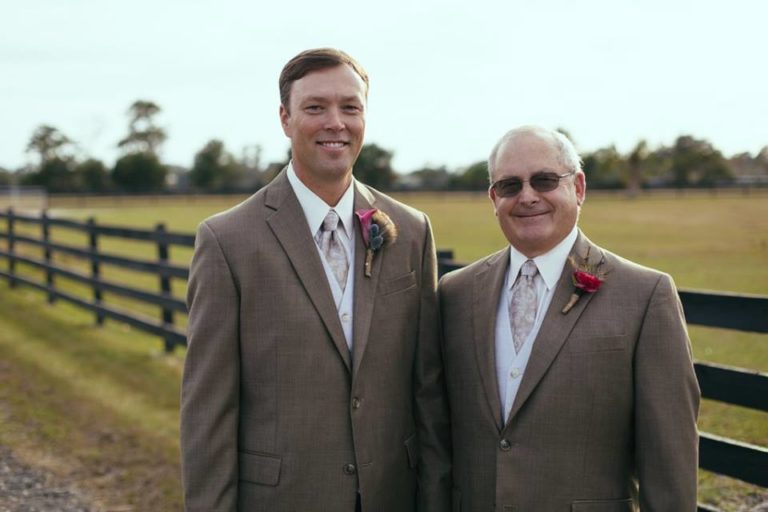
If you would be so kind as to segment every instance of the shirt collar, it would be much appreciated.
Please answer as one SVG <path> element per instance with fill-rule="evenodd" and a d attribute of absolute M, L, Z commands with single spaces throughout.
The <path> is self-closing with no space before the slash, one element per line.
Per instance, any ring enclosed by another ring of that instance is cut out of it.
<path fill-rule="evenodd" d="M 570 233 L 550 251 L 534 258 L 533 260 L 546 286 L 547 290 L 551 290 L 555 287 L 561 276 L 566 261 L 578 236 L 578 229 L 575 225 Z M 511 289 L 524 262 L 530 259 L 517 250 L 514 246 L 510 246 L 510 261 L 509 272 L 507 282 L 507 289 Z"/>
<path fill-rule="evenodd" d="M 317 233 L 321 226 L 325 217 L 330 209 L 334 209 L 339 216 L 340 222 L 340 226 L 349 237 L 351 237 L 353 220 L 354 198 L 354 176 L 349 186 L 342 196 L 337 205 L 332 207 L 319 197 L 300 180 L 296 174 L 291 162 L 289 162 L 287 172 L 288 180 L 294 191 L 304 212 L 306 218 L 311 232 L 313 236 Z"/>

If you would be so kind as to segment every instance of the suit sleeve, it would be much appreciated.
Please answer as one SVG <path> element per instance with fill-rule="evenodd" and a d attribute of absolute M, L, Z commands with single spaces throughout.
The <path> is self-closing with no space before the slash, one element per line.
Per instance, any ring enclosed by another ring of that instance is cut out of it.
<path fill-rule="evenodd" d="M 425 215 L 426 230 L 423 256 L 419 337 L 414 383 L 416 420 L 419 437 L 420 447 L 418 511 L 423 512 L 445 512 L 450 510 L 451 475 L 450 444 L 451 440 L 446 390 L 444 381 L 442 356 L 439 343 L 436 295 L 437 272 L 436 257 L 431 227 Z"/>
<path fill-rule="evenodd" d="M 700 398 L 700 393 L 692 362 L 691 351 L 681 304 L 672 279 L 662 274 L 650 299 L 636 348 L 635 361 L 635 448 L 640 497 L 640 509 L 646 512 L 679 511 L 696 511 L 698 452 L 697 416 Z"/>
<path fill-rule="evenodd" d="M 237 499 L 237 439 L 239 396 L 239 368 L 238 329 L 239 295 L 230 269 L 214 233 L 204 222 L 198 229 L 195 251 L 190 269 L 187 297 L 189 312 L 187 347 L 182 386 L 181 405 L 181 439 L 182 475 L 185 499 L 185 510 L 189 512 L 235 511 Z"/>

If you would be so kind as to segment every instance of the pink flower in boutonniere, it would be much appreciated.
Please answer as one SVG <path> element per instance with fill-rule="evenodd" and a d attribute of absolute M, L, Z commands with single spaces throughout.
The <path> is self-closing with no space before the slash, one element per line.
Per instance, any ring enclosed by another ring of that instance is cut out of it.
<path fill-rule="evenodd" d="M 604 263 L 604 258 L 602 258 L 595 264 L 589 262 L 590 250 L 588 249 L 586 255 L 582 258 L 578 258 L 570 255 L 569 260 L 574 269 L 572 277 L 574 285 L 574 290 L 568 302 L 561 311 L 564 314 L 568 313 L 584 293 L 593 293 L 597 292 L 604 281 L 607 272 L 601 268 Z"/>
<path fill-rule="evenodd" d="M 366 210 L 357 210 L 355 213 L 360 222 L 361 232 L 366 250 L 366 255 L 364 267 L 366 277 L 371 277 L 371 271 L 374 254 L 383 247 L 393 244 L 397 237 L 397 230 L 395 225 L 387 214 L 376 209 L 368 209 Z"/>

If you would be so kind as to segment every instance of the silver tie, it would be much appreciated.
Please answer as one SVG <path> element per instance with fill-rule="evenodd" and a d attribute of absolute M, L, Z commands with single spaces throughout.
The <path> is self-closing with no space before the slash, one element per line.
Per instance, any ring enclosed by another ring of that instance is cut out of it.
<path fill-rule="evenodd" d="M 316 241 L 339 284 L 342 291 L 345 289 L 347 279 L 348 267 L 347 255 L 345 250 L 339 239 L 337 229 L 339 221 L 339 216 L 332 208 L 326 216 L 321 227 L 316 236 Z"/>
<path fill-rule="evenodd" d="M 538 270 L 533 260 L 527 260 L 523 265 L 511 292 L 509 307 L 510 322 L 515 352 L 519 353 L 533 327 L 536 317 L 538 302 L 534 278 Z"/>

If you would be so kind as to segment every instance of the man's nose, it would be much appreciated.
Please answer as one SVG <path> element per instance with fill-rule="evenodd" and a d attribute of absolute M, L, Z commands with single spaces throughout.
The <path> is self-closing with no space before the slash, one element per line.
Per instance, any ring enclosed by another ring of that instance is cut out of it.
<path fill-rule="evenodd" d="M 341 112 L 336 108 L 329 108 L 327 114 L 325 128 L 329 130 L 341 130 L 345 128 L 345 124 Z"/>
<path fill-rule="evenodd" d="M 522 184 L 522 188 L 518 195 L 518 201 L 525 202 L 536 202 L 539 198 L 539 193 L 531 185 L 530 180 L 525 180 Z"/>

